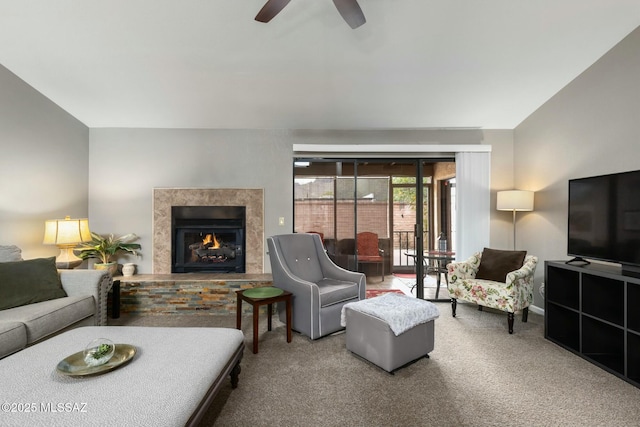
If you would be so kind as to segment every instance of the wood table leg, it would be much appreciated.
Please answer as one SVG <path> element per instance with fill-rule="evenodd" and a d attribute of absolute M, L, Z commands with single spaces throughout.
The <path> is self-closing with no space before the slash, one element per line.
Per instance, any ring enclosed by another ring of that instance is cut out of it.
<path fill-rule="evenodd" d="M 441 266 L 440 261 L 437 261 L 437 285 L 436 290 L 435 297 L 437 300 L 439 296 L 439 292 L 441 284 Z"/>
<path fill-rule="evenodd" d="M 114 319 L 118 319 L 120 316 L 121 295 L 120 294 L 121 283 L 120 280 L 114 280 L 112 287 L 112 312 L 111 317 Z"/>
<path fill-rule="evenodd" d="M 242 303 L 242 299 L 240 293 L 237 293 L 237 305 L 236 328 L 241 331 L 241 319 Z"/>
<path fill-rule="evenodd" d="M 268 325 L 268 331 L 271 331 L 272 329 L 272 304 L 268 304 L 267 307 Z"/>
<path fill-rule="evenodd" d="M 258 333 L 259 321 L 258 323 L 259 315 L 259 304 L 252 304 L 253 308 L 253 353 L 256 354 L 258 353 Z"/>

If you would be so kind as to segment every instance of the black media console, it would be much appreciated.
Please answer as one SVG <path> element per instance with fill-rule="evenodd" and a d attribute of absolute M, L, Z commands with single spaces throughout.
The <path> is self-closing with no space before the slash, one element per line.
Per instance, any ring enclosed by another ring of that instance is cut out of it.
<path fill-rule="evenodd" d="M 568 265 L 560 261 L 546 261 L 545 266 L 545 338 L 576 354 L 623 379 L 636 387 L 640 387 L 640 278 L 623 275 L 621 268 L 612 266 L 593 263 L 585 266 Z"/>

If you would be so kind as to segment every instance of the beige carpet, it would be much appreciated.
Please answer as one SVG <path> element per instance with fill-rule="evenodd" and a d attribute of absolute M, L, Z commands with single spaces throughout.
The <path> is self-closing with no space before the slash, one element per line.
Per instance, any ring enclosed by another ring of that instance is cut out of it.
<path fill-rule="evenodd" d="M 516 319 L 513 336 L 507 333 L 505 314 L 489 310 L 479 312 L 474 305 L 458 304 L 458 317 L 452 319 L 449 303 L 437 303 L 442 315 L 436 321 L 435 348 L 429 359 L 423 358 L 391 375 L 346 351 L 344 333 L 313 341 L 294 333 L 293 342 L 286 344 L 284 325 L 275 320 L 273 332 L 266 332 L 266 319 L 261 319 L 260 347 L 257 356 L 251 353 L 251 318 L 242 319 L 247 348 L 242 364 L 239 387 L 233 391 L 228 384 L 220 393 L 202 422 L 203 426 L 633 426 L 640 425 L 640 390 L 543 338 L 543 317 L 530 313 L 528 323 L 522 323 L 519 315 Z M 204 316 L 167 316 L 123 317 L 117 320 L 109 319 L 111 324 L 158 326 L 212 326 L 235 327 L 235 316 Z"/>

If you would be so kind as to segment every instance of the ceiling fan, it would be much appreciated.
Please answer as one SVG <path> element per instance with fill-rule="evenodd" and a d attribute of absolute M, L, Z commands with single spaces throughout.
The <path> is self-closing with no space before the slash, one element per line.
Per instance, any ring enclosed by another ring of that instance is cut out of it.
<path fill-rule="evenodd" d="M 357 0 L 333 0 L 336 7 L 343 18 L 352 29 L 357 28 L 365 23 L 366 20 Z M 279 13 L 291 0 L 268 0 L 258 13 L 255 18 L 256 21 L 267 23 Z"/>

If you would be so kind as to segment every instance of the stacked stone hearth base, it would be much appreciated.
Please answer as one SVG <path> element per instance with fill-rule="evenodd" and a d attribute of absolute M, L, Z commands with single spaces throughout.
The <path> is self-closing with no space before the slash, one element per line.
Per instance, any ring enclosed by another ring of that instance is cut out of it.
<path fill-rule="evenodd" d="M 126 277 L 115 277 L 114 280 L 120 280 L 121 314 L 173 314 L 206 315 L 227 315 L 236 313 L 236 290 L 267 286 L 272 286 L 272 274 L 241 274 L 189 273 L 187 274 L 165 274 L 137 275 Z"/>

